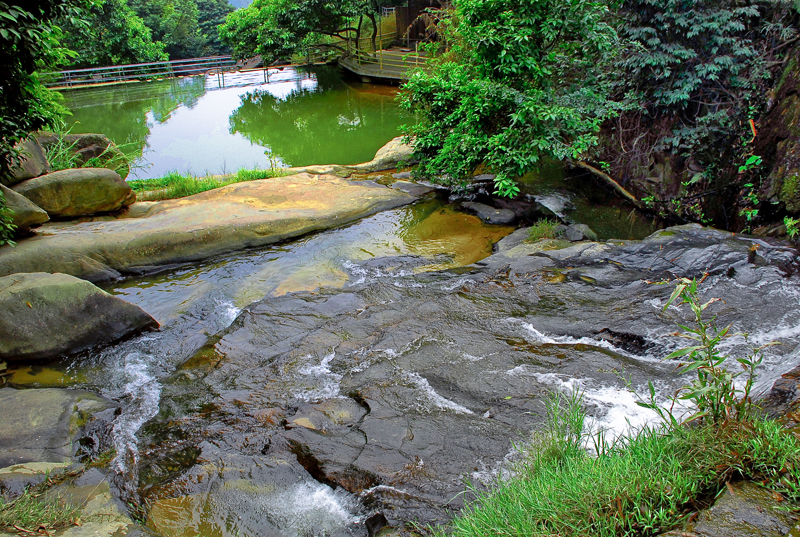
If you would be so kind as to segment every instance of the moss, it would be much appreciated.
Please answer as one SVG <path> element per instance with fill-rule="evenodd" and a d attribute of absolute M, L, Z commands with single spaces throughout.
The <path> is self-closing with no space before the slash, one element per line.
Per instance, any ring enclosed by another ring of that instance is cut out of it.
<path fill-rule="evenodd" d="M 792 174 L 785 177 L 781 188 L 780 199 L 786 205 L 786 209 L 791 212 L 800 211 L 800 183 L 800 176 L 797 174 Z"/>

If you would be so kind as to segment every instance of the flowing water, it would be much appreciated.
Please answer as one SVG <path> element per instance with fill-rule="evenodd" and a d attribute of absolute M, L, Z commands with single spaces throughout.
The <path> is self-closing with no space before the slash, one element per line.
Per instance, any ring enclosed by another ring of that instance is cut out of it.
<path fill-rule="evenodd" d="M 162 536 L 367 536 L 367 520 L 379 511 L 393 524 L 411 521 L 440 524 L 464 503 L 465 478 L 480 488 L 503 476 L 545 414 L 543 400 L 553 390 L 582 389 L 594 429 L 616 434 L 654 419 L 639 406 L 621 378 L 640 388 L 653 379 L 661 400 L 683 382 L 661 358 L 678 344 L 670 335 L 686 315 L 674 306 L 662 311 L 671 286 L 650 283 L 676 275 L 710 274 L 702 288 L 703 297 L 724 297 L 713 311 L 757 344 L 779 339 L 784 345 L 768 348 L 757 390 L 766 390 L 779 375 L 800 362 L 800 293 L 797 252 L 784 246 L 696 229 L 658 232 L 643 242 L 636 241 L 656 231 L 652 223 L 610 202 L 607 193 L 564 176 L 558 169 L 545 168 L 523 181 L 523 196 L 547 206 L 566 221 L 588 223 L 604 239 L 623 239 L 604 245 L 554 243 L 547 247 L 528 245 L 510 228 L 486 225 L 434 194 L 412 205 L 382 213 L 347 226 L 277 245 L 245 251 L 108 284 L 108 291 L 142 307 L 161 323 L 161 329 L 63 363 L 13 368 L 9 383 L 15 387 L 71 386 L 92 389 L 120 404 L 109 429 L 85 444 L 94 453 L 115 450 L 110 469 L 122 499 L 142 506 L 147 527 Z M 130 122 L 157 134 L 153 120 L 179 114 L 229 90 L 251 121 L 231 116 L 230 124 L 276 152 L 281 142 L 267 127 L 285 106 L 303 124 L 302 112 L 285 103 L 304 98 L 303 108 L 328 99 L 302 85 L 325 85 L 318 71 L 315 76 L 287 73 L 290 90 L 276 98 L 275 88 L 241 97 L 242 87 L 207 91 L 201 79 L 186 79 L 181 104 L 170 89 L 159 112 L 143 104 Z M 725 350 L 739 355 L 747 348 L 743 336 L 727 339 Z M 344 115 L 324 128 L 360 132 Z"/>
<path fill-rule="evenodd" d="M 242 168 L 263 168 L 320 164 L 351 164 L 369 161 L 380 147 L 399 134 L 398 127 L 408 121 L 395 101 L 396 89 L 390 86 L 374 86 L 343 78 L 336 68 L 324 66 L 312 68 L 289 68 L 226 74 L 223 80 L 214 75 L 110 86 L 85 88 L 65 91 L 65 104 L 73 113 L 67 124 L 73 133 L 102 132 L 136 158 L 130 178 L 160 177 L 172 171 L 193 173 L 198 175 L 230 173 Z"/>

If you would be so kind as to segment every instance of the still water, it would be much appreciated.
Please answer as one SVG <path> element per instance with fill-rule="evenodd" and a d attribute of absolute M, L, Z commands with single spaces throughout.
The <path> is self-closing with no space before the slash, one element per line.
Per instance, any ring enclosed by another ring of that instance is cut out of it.
<path fill-rule="evenodd" d="M 325 66 L 226 74 L 223 80 L 217 75 L 78 89 L 64 92 L 65 104 L 73 113 L 67 124 L 73 133 L 102 132 L 136 158 L 130 178 L 154 178 L 174 171 L 199 175 L 229 173 L 244 168 L 330 164 L 352 164 L 371 160 L 378 149 L 399 134 L 398 127 L 407 122 L 395 99 L 398 88 L 365 84 L 343 77 L 337 68 Z"/>

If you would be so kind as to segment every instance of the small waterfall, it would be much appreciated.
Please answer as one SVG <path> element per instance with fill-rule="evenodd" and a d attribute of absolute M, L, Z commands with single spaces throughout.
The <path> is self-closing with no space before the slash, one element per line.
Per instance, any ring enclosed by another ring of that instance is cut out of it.
<path fill-rule="evenodd" d="M 132 475 L 131 483 L 139 481 L 136 477 L 139 456 L 136 434 L 144 424 L 158 413 L 161 391 L 161 385 L 151 371 L 151 365 L 155 359 L 152 355 L 135 352 L 131 352 L 124 356 L 120 375 L 119 392 L 112 395 L 125 402 L 120 415 L 115 419 L 112 432 L 116 455 L 112 465 L 121 474 Z"/>

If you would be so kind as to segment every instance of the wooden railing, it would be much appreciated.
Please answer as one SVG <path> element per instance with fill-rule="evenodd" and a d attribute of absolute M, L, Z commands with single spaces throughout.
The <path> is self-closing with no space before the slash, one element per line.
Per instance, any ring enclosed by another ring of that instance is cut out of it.
<path fill-rule="evenodd" d="M 224 76 L 224 72 L 234 70 L 243 67 L 229 56 L 214 56 L 209 57 L 178 60 L 81 69 L 75 69 L 42 74 L 42 81 L 49 87 L 71 87 L 81 85 L 88 85 L 165 78 L 213 73 Z"/>

